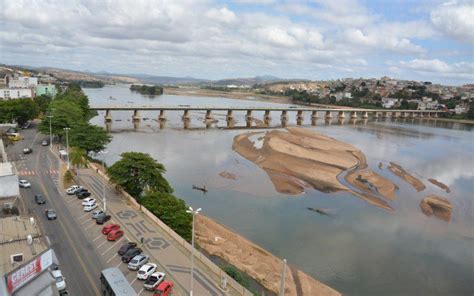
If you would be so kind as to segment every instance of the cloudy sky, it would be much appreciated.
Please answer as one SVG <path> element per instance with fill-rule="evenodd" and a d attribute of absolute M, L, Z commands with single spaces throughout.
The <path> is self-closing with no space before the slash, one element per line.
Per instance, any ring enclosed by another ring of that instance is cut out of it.
<path fill-rule="evenodd" d="M 474 82 L 474 5 L 472 0 L 315 0 L 311 1 L 243 0 L 230 1 L 194 0 L 16 0 L 0 0 L 0 63 L 36 66 L 48 66 L 79 70 L 194 77 L 216 79 L 232 77 L 250 77 L 258 75 L 273 75 L 284 78 L 330 79 L 348 77 L 378 77 L 386 75 L 398 78 L 424 80 L 455 85 Z"/>

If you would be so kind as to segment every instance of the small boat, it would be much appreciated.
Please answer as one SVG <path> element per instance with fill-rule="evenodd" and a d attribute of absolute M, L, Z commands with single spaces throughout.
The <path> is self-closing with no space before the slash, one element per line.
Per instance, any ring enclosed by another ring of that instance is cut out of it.
<path fill-rule="evenodd" d="M 208 191 L 206 188 L 206 186 L 201 187 L 194 185 L 192 185 L 192 189 L 197 190 L 199 190 L 203 192 L 203 193 L 207 193 Z"/>
<path fill-rule="evenodd" d="M 307 209 L 318 213 L 322 215 L 327 215 L 327 216 L 331 215 L 326 210 L 317 208 L 307 207 Z"/>

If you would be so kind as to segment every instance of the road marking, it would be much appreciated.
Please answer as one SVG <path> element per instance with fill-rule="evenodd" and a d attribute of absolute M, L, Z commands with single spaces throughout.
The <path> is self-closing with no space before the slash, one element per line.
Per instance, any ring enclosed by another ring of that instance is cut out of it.
<path fill-rule="evenodd" d="M 104 236 L 101 234 L 92 241 L 94 242 L 98 239 Z"/>
<path fill-rule="evenodd" d="M 109 241 L 107 239 L 103 242 L 97 247 L 98 249 L 106 243 Z"/>
<path fill-rule="evenodd" d="M 85 223 L 90 222 L 90 220 L 88 219 L 81 223 L 81 225 L 87 224 Z"/>
<path fill-rule="evenodd" d="M 121 259 L 120 262 L 116 267 L 118 268 L 122 263 Z"/>
<path fill-rule="evenodd" d="M 100 255 L 103 256 L 115 246 L 124 238 L 122 236 L 120 239 L 111 246 L 105 251 Z"/>
<path fill-rule="evenodd" d="M 144 288 L 143 288 L 139 291 L 138 296 L 141 295 L 141 294 L 144 290 Z"/>
<path fill-rule="evenodd" d="M 96 224 L 97 223 L 93 223 L 84 229 L 86 229 L 86 230 L 90 228 Z"/>
<path fill-rule="evenodd" d="M 136 275 L 133 280 L 130 284 L 132 286 L 137 279 Z"/>
<path fill-rule="evenodd" d="M 85 217 L 91 213 L 87 212 L 80 217 L 77 219 L 81 220 Z"/>
<path fill-rule="evenodd" d="M 48 236 L 45 236 L 48 246 L 52 245 L 51 244 L 51 242 Z"/>
<path fill-rule="evenodd" d="M 113 255 L 113 256 L 109 258 L 106 262 L 108 264 L 111 260 L 112 262 L 112 258 L 113 260 L 116 256 L 116 254 Z"/>

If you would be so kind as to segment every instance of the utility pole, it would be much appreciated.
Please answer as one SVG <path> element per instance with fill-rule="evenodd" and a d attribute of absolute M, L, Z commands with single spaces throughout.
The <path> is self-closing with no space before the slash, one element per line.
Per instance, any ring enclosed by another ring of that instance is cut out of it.
<path fill-rule="evenodd" d="M 47 117 L 49 118 L 49 122 L 50 136 L 50 149 L 52 149 L 52 141 L 53 143 L 52 138 L 52 121 L 53 115 L 48 115 Z"/>
<path fill-rule="evenodd" d="M 193 214 L 192 215 L 192 243 L 191 262 L 191 281 L 190 296 L 193 296 L 193 290 L 194 272 L 194 238 L 195 226 L 194 228 L 195 222 L 195 215 L 197 215 L 201 210 L 201 208 L 199 208 L 195 210 L 191 207 L 188 208 L 190 209 L 185 212 Z"/>
<path fill-rule="evenodd" d="M 66 137 L 67 153 L 67 170 L 71 169 L 70 168 L 69 150 L 68 137 L 68 132 L 70 129 L 71 128 L 67 127 L 63 129 L 66 131 Z"/>

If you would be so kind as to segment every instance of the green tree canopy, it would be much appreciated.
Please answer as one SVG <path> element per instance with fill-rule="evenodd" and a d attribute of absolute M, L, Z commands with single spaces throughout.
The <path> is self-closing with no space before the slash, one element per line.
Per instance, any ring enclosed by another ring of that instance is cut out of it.
<path fill-rule="evenodd" d="M 101 127 L 84 122 L 74 124 L 69 132 L 69 141 L 71 146 L 75 146 L 84 149 L 88 153 L 92 151 L 96 153 L 100 151 L 105 149 L 106 145 L 111 141 L 111 136 Z"/>
<path fill-rule="evenodd" d="M 168 193 L 162 192 L 149 192 L 140 200 L 141 204 L 145 207 L 182 237 L 188 241 L 191 241 L 192 229 L 192 215 L 186 212 L 187 208 L 185 202 Z"/>
<path fill-rule="evenodd" d="M 107 171 L 112 182 L 121 186 L 130 194 L 138 200 L 145 192 L 155 191 L 163 193 L 172 193 L 173 190 L 163 175 L 166 171 L 164 166 L 155 160 L 148 154 L 137 152 L 126 152 L 121 154 L 121 159 L 112 165 Z"/>
<path fill-rule="evenodd" d="M 32 119 L 36 118 L 39 114 L 39 109 L 33 100 L 28 98 L 19 99 L 0 101 L 0 122 L 16 122 L 21 125 Z"/>
<path fill-rule="evenodd" d="M 51 118 L 52 134 L 60 136 L 64 135 L 64 127 L 72 127 L 77 124 L 83 121 L 83 115 L 81 107 L 72 101 L 68 100 L 60 100 L 54 99 L 49 105 L 48 110 L 48 114 L 50 114 L 54 117 Z M 45 117 L 40 124 L 38 128 L 40 132 L 47 134 L 49 133 L 50 119 L 49 117 Z"/>
<path fill-rule="evenodd" d="M 471 99 L 471 101 L 469 105 L 469 109 L 466 115 L 466 118 L 469 119 L 474 119 L 474 99 Z"/>

